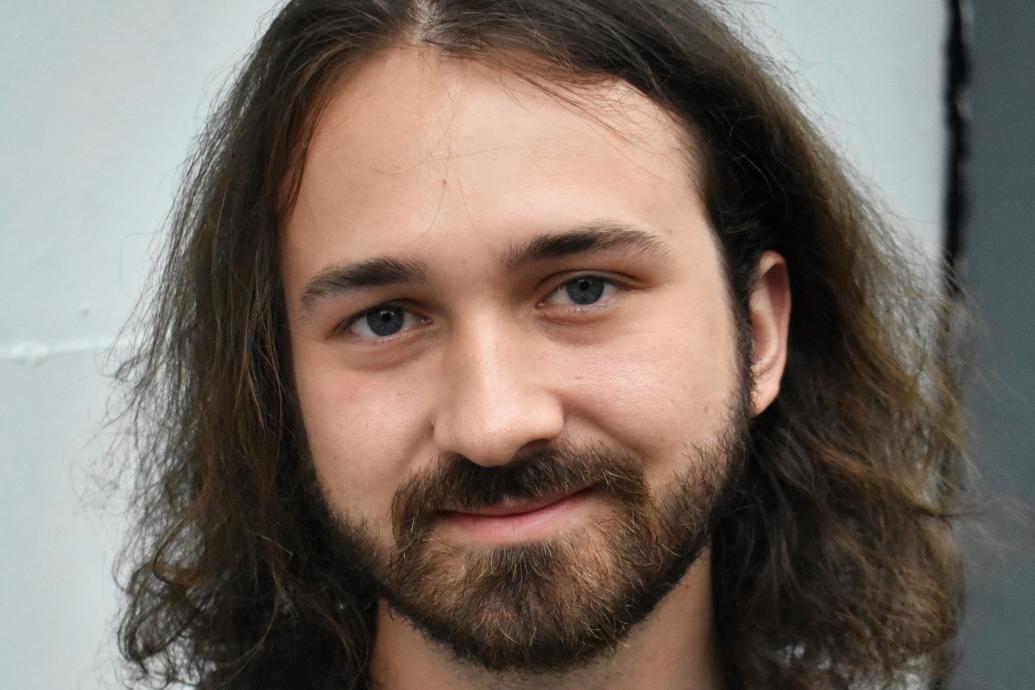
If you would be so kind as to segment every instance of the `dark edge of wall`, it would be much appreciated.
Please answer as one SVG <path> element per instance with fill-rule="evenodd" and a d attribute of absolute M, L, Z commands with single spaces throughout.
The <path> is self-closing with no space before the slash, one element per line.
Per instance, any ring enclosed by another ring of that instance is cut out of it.
<path fill-rule="evenodd" d="M 947 269 L 945 277 L 947 296 L 955 300 L 961 292 L 958 270 L 965 246 L 964 238 L 969 208 L 966 168 L 970 150 L 967 100 L 971 71 L 972 34 L 970 25 L 971 9 L 966 0 L 947 0 L 949 15 L 949 26 L 945 49 L 945 113 L 948 130 L 948 150 L 944 215 L 943 251 Z"/>
<path fill-rule="evenodd" d="M 946 158 L 942 248 L 943 264 L 943 295 L 952 303 L 958 303 L 964 298 L 960 275 L 960 265 L 964 257 L 965 239 L 970 203 L 970 191 L 968 187 L 967 165 L 970 153 L 970 130 L 968 101 L 971 72 L 972 35 L 970 20 L 972 16 L 967 0 L 947 0 L 948 28 L 945 44 L 944 113 L 947 132 L 947 154 Z M 944 674 L 930 679 L 929 690 L 948 690 L 955 664 L 956 649 L 947 648 L 940 662 Z M 941 323 L 942 342 L 938 343 L 939 356 L 953 358 L 951 339 L 957 330 L 957 323 Z M 960 468 L 948 466 L 941 469 L 948 474 L 957 474 Z M 954 309 L 945 311 L 945 319 L 954 320 Z"/>

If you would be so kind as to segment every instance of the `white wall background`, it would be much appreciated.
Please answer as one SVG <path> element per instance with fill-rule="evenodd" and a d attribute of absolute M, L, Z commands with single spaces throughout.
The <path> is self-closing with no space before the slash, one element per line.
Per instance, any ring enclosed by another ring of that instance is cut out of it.
<path fill-rule="evenodd" d="M 107 353 L 148 275 L 148 249 L 159 232 L 190 140 L 200 129 L 212 98 L 269 17 L 270 0 L 150 0 L 146 2 L 60 0 L 20 3 L 0 2 L 0 543 L 0 689 L 102 688 L 115 686 L 113 637 L 116 591 L 110 575 L 121 523 L 115 507 L 105 505 L 89 477 L 106 466 L 102 422 L 109 393 Z M 801 95 L 865 180 L 883 189 L 903 228 L 932 254 L 939 244 L 943 141 L 941 106 L 943 3 L 938 0 L 775 0 L 765 3 L 739 1 L 743 18 L 776 56 L 788 62 Z"/>

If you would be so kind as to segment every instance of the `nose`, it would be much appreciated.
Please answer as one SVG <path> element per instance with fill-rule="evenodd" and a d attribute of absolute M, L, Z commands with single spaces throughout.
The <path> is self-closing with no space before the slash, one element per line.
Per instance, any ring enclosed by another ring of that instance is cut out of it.
<path fill-rule="evenodd" d="M 564 411 L 559 397 L 544 384 L 546 368 L 538 365 L 526 346 L 514 332 L 484 326 L 454 333 L 444 357 L 442 394 L 434 419 L 434 440 L 441 453 L 457 453 L 482 466 L 500 466 L 512 461 L 525 447 L 555 440 L 564 427 Z"/>

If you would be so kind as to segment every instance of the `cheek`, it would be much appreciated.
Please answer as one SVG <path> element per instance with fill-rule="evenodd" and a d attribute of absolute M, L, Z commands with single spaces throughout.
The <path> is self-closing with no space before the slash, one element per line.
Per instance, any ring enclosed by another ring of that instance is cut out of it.
<path fill-rule="evenodd" d="M 732 318 L 723 312 L 711 314 L 690 314 L 647 321 L 635 330 L 609 342 L 580 366 L 572 368 L 576 388 L 572 393 L 573 403 L 590 425 L 621 441 L 643 457 L 662 463 L 679 461 L 690 445 L 708 446 L 724 431 L 737 380 L 735 342 Z"/>
<path fill-rule="evenodd" d="M 418 391 L 395 380 L 387 381 L 384 374 L 370 375 L 344 370 L 328 358 L 296 356 L 296 383 L 311 454 L 321 486 L 336 508 L 356 518 L 372 518 L 372 524 L 381 524 L 395 490 L 410 473 L 413 460 L 419 451 L 424 417 Z"/>

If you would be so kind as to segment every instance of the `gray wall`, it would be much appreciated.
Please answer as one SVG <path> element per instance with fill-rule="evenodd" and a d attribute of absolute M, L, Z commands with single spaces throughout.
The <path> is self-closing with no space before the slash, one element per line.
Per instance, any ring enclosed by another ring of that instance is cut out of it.
<path fill-rule="evenodd" d="M 979 364 L 969 398 L 975 456 L 985 476 L 989 492 L 1035 505 L 1035 308 L 1033 304 L 1035 258 L 1035 5 L 1029 0 L 974 0 L 973 155 L 971 170 L 973 212 L 966 237 L 964 278 L 979 311 Z M 989 504 L 987 521 L 993 537 L 971 535 L 971 593 L 959 680 L 954 687 L 963 690 L 1023 690 L 1035 687 L 1035 547 L 1030 530 L 1009 506 Z"/>
<path fill-rule="evenodd" d="M 57 690 L 111 687 L 114 678 L 112 618 L 116 598 L 110 570 L 123 521 L 118 504 L 93 487 L 89 474 L 109 470 L 102 422 L 109 393 L 106 357 L 147 273 L 147 248 L 170 205 L 170 193 L 191 137 L 200 129 L 209 98 L 254 38 L 258 19 L 271 8 L 269 0 L 146 0 L 45 0 L 38 2 L 0 2 L 0 370 L 0 680 L 2 690 Z"/>

